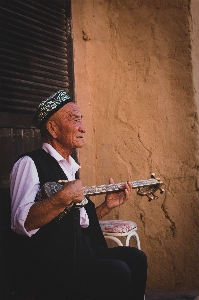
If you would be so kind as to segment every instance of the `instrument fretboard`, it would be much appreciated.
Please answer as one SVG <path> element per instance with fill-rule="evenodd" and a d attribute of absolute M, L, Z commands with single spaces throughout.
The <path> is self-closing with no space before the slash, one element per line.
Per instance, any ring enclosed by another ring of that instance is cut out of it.
<path fill-rule="evenodd" d="M 119 191 L 120 189 L 120 187 L 124 186 L 125 182 L 120 182 L 122 183 L 105 185 L 93 186 L 87 187 L 87 186 L 83 188 L 85 197 L 87 195 L 92 195 L 103 194 L 108 192 Z M 162 183 L 162 182 L 156 179 L 149 179 L 147 180 L 131 181 L 130 183 L 133 189 L 141 187 L 151 186 L 156 185 L 161 185 Z"/>

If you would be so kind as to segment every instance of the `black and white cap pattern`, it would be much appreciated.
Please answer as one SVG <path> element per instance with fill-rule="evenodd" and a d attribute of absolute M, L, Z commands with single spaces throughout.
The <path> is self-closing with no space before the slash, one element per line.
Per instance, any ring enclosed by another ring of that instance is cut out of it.
<path fill-rule="evenodd" d="M 59 90 L 59 91 L 52 95 L 48 98 L 40 103 L 34 115 L 32 122 L 37 128 L 41 128 L 46 121 L 57 111 L 64 105 L 72 101 L 67 93 L 63 90 Z"/>

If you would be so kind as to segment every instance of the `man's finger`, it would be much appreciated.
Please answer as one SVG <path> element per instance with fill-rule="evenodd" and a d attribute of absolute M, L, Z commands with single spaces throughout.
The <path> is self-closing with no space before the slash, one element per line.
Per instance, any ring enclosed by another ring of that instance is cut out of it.
<path fill-rule="evenodd" d="M 114 182 L 113 178 L 110 178 L 109 180 L 109 184 L 113 184 Z"/>

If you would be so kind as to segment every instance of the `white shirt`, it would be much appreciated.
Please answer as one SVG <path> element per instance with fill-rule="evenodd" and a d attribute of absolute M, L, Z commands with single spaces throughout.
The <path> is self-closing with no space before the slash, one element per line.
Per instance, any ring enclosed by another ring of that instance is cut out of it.
<path fill-rule="evenodd" d="M 24 226 L 24 224 L 31 206 L 36 202 L 34 202 L 37 192 L 39 191 L 40 187 L 39 179 L 36 167 L 33 160 L 28 156 L 24 156 L 15 163 L 11 172 L 10 177 L 10 184 L 11 206 L 11 228 L 17 233 L 22 235 L 26 235 L 30 237 L 37 232 L 40 228 L 27 232 Z M 53 157 L 55 158 L 60 166 L 63 170 L 67 177 L 69 181 L 75 180 L 75 174 L 80 167 L 70 155 L 68 163 L 51 145 L 47 143 L 43 143 L 42 148 Z M 83 227 L 88 227 L 89 223 L 88 217 L 84 208 L 80 208 L 80 225 Z"/>

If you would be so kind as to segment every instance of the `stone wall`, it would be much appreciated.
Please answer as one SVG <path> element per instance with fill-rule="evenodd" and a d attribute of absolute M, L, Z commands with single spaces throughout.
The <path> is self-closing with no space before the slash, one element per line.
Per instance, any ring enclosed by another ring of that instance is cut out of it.
<path fill-rule="evenodd" d="M 75 88 L 76 101 L 82 112 L 87 130 L 84 148 L 79 151 L 79 161 L 82 166 L 81 177 L 84 185 L 105 184 L 111 176 L 117 181 L 148 179 L 152 171 L 163 180 L 166 192 L 156 200 L 148 202 L 147 198 L 138 196 L 134 190 L 128 203 L 114 210 L 108 218 L 133 220 L 137 223 L 143 251 L 147 254 L 149 268 L 147 286 L 151 288 L 184 289 L 199 288 L 199 200 L 197 188 L 198 156 L 198 121 L 197 104 L 199 92 L 198 70 L 198 18 L 199 12 L 198 1 L 168 0 L 161 1 L 151 0 L 73 0 L 72 5 Z M 103 196 L 91 198 L 97 206 L 103 200 Z"/>

